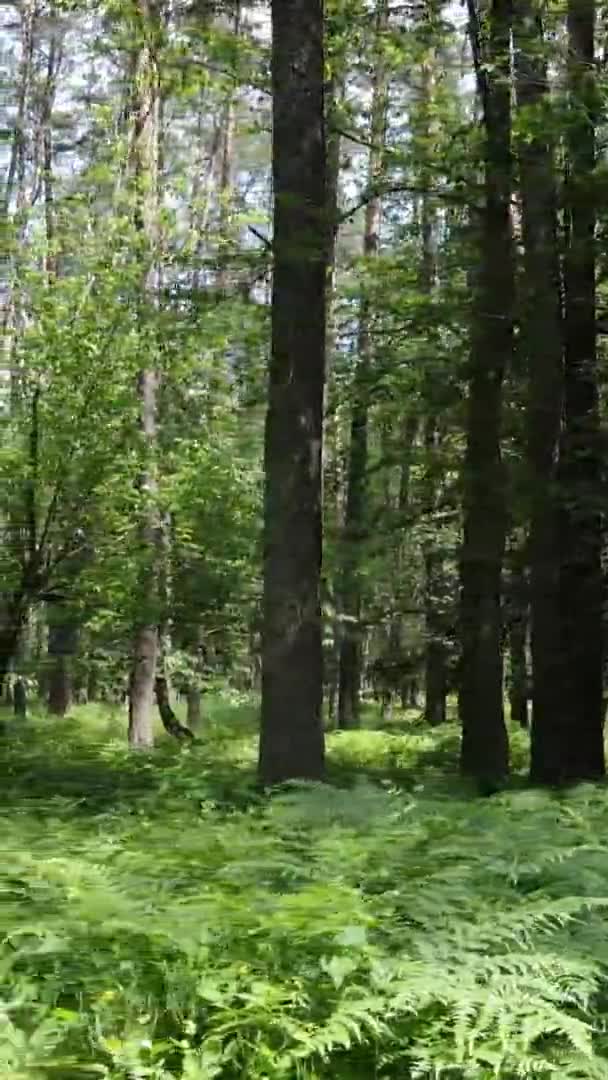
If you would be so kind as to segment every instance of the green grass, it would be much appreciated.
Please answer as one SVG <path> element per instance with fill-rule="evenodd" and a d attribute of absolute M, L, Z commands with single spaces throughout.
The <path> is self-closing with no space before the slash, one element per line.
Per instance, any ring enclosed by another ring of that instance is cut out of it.
<path fill-rule="evenodd" d="M 491 799 L 472 799 L 456 776 L 457 733 L 453 725 L 430 734 L 409 718 L 396 720 L 390 729 L 329 735 L 329 785 L 292 786 L 268 799 L 255 786 L 255 706 L 243 699 L 218 697 L 209 703 L 200 743 L 184 749 L 162 738 L 154 754 L 129 754 L 124 747 L 124 717 L 91 708 L 78 709 L 68 721 L 37 716 L 21 729 L 9 723 L 0 739 L 0 837 L 0 1077 L 4 1080 L 73 1080 L 93 1076 L 122 1080 L 257 1080 L 405 1078 L 608 1078 L 607 997 L 608 933 L 608 796 L 604 787 L 583 787 L 565 797 L 515 788 Z M 516 734 L 516 759 L 524 766 L 525 738 Z"/>

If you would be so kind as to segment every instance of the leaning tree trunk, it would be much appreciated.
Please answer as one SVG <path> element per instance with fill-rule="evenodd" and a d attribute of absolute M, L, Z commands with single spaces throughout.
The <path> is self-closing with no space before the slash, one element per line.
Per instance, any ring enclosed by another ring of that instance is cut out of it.
<path fill-rule="evenodd" d="M 157 484 L 157 441 L 158 373 L 147 357 L 138 377 L 141 441 L 141 469 L 138 481 L 140 501 L 139 543 L 140 555 L 140 577 L 129 684 L 129 743 L 133 748 L 153 746 L 153 715 L 158 644 L 158 540 L 159 520 Z M 140 0 L 136 10 L 137 29 L 142 42 L 135 69 L 130 168 L 133 181 L 136 226 L 142 242 L 142 253 L 147 266 L 144 283 L 144 305 L 147 318 L 156 305 L 157 293 L 158 194 L 160 143 L 160 76 L 157 51 L 160 28 L 159 12 L 145 0 Z"/>
<path fill-rule="evenodd" d="M 564 261 L 566 327 L 564 421 L 560 451 L 559 479 L 560 489 L 559 529 L 560 547 L 559 592 L 561 644 L 560 667 L 560 694 L 552 738 L 545 746 L 546 758 L 536 764 L 535 778 L 552 783 L 591 780 L 604 775 L 602 672 L 602 628 L 603 587 L 601 563 L 602 533 L 601 507 L 603 500 L 599 423 L 595 264 L 596 197 L 594 172 L 596 160 L 595 131 L 598 107 L 594 53 L 595 11 L 594 0 L 569 0 L 568 13 L 570 115 L 567 130 L 568 177 L 565 191 L 567 244 Z"/>
<path fill-rule="evenodd" d="M 259 773 L 264 784 L 295 778 L 320 778 L 324 770 L 324 741 L 322 723 L 322 630 L 320 596 L 322 541 L 322 430 L 326 336 L 326 279 L 328 252 L 325 175 L 323 6 L 320 0 L 272 0 L 273 167 L 274 193 L 274 265 L 272 307 L 272 342 L 265 438 L 264 558 L 262 661 L 262 697 Z"/>
<path fill-rule="evenodd" d="M 361 615 L 362 601 L 362 577 L 366 523 L 368 444 L 368 421 L 372 359 L 372 345 L 370 329 L 370 302 L 364 295 L 360 308 L 357 364 L 354 377 L 343 545 L 343 556 L 341 589 L 342 627 L 339 659 L 338 696 L 338 726 L 343 729 L 357 726 L 359 722 L 362 657 Z M 376 58 L 373 82 L 370 127 L 370 151 L 368 169 L 368 184 L 371 196 L 366 204 L 363 244 L 363 253 L 366 258 L 374 257 L 378 253 L 381 215 L 381 198 L 373 193 L 381 173 L 387 109 L 387 71 L 383 51 L 383 39 L 388 23 L 388 0 L 376 0 Z"/>
<path fill-rule="evenodd" d="M 469 0 L 472 40 L 483 112 L 484 140 L 484 205 L 479 224 L 479 258 L 473 298 L 466 449 L 463 480 L 464 515 L 461 560 L 461 660 L 459 708 L 462 727 L 461 770 L 485 786 L 500 782 L 508 772 L 508 742 L 503 710 L 500 591 L 506 527 L 505 488 L 501 451 L 502 380 L 512 356 L 514 271 L 510 210 L 512 186 L 510 111 L 510 0 L 491 0 L 482 33 L 474 0 Z"/>

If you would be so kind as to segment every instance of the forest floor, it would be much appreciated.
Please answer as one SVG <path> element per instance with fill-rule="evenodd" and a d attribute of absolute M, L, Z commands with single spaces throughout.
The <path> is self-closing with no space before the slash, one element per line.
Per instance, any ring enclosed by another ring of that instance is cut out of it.
<path fill-rule="evenodd" d="M 454 724 L 430 733 L 411 715 L 398 717 L 389 729 L 329 734 L 329 785 L 292 785 L 269 798 L 255 786 L 255 704 L 228 695 L 207 701 L 207 723 L 196 746 L 180 747 L 162 738 L 153 754 L 128 754 L 122 715 L 84 706 L 63 722 L 37 715 L 21 727 L 6 722 L 0 741 L 0 1077 L 4 1080 L 76 1080 L 99 1076 L 117 1080 L 296 1080 L 372 1080 L 449 1076 L 451 1080 L 529 1077 L 608 1078 L 608 788 L 584 786 L 566 795 L 530 791 L 518 778 L 510 791 L 485 799 L 474 798 L 456 777 L 458 735 Z M 514 759 L 524 775 L 526 737 L 514 731 Z"/>

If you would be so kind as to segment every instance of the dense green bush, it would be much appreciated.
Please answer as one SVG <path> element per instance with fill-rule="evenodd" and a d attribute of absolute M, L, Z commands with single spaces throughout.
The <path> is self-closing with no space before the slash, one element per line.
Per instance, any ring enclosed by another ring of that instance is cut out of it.
<path fill-rule="evenodd" d="M 293 787 L 267 800 L 253 786 L 254 741 L 248 733 L 248 709 L 215 705 L 204 742 L 190 749 L 162 746 L 153 756 L 125 754 L 117 720 L 108 723 L 91 711 L 59 724 L 40 717 L 24 733 L 5 732 L 0 749 L 4 783 L 0 798 L 3 858 L 0 873 L 0 1076 L 5 1080 L 104 1077 L 114 1080 L 208 1080 L 426 1078 L 608 1077 L 606 966 L 608 962 L 608 897 L 607 796 L 604 788 L 583 788 L 565 797 L 520 790 L 482 801 L 435 781 L 430 735 L 341 734 L 330 737 L 330 756 L 341 786 Z M 362 760 L 386 776 L 372 783 L 355 780 L 356 767 Z M 454 734 L 448 730 L 434 746 L 449 753 Z"/>

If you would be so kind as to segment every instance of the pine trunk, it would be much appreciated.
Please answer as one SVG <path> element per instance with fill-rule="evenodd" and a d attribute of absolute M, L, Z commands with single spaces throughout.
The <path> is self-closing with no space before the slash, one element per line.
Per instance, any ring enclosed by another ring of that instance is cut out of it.
<path fill-rule="evenodd" d="M 569 0 L 568 13 L 570 118 L 567 127 L 568 178 L 565 191 L 567 244 L 564 261 L 566 328 L 564 415 L 559 468 L 559 535 L 560 539 L 559 606 L 561 639 L 560 696 L 552 734 L 534 774 L 540 781 L 555 783 L 591 780 L 604 776 L 602 668 L 602 617 L 603 585 L 601 563 L 602 533 L 601 506 L 603 502 L 597 377 L 595 232 L 596 226 L 596 199 L 594 171 L 596 161 L 595 128 L 598 109 L 594 53 L 595 9 L 593 0 Z"/>
<path fill-rule="evenodd" d="M 320 0 L 272 0 L 273 167 L 274 193 L 274 265 L 272 307 L 272 341 L 265 439 L 264 568 L 262 654 L 262 700 L 259 772 L 263 784 L 298 778 L 319 779 L 324 773 L 324 741 L 322 723 L 322 630 L 320 596 L 322 541 L 322 432 L 326 337 L 327 204 L 324 123 L 324 44 L 323 6 Z"/>
<path fill-rule="evenodd" d="M 364 295 L 360 308 L 357 364 L 354 377 L 344 530 L 341 602 L 343 620 L 339 660 L 338 693 L 338 727 L 346 729 L 358 726 L 360 718 L 360 695 L 362 668 L 362 635 L 361 631 L 362 577 L 366 523 L 368 446 L 368 418 L 372 369 L 372 346 L 370 330 L 370 302 Z M 370 150 L 368 170 L 368 185 L 372 192 L 381 173 L 387 108 L 387 73 L 383 55 L 383 39 L 388 23 L 388 0 L 376 0 L 376 59 L 373 80 L 370 128 Z M 366 258 L 374 257 L 378 252 L 381 217 L 381 201 L 379 195 L 372 195 L 366 205 L 363 244 L 363 253 Z"/>
<path fill-rule="evenodd" d="M 527 377 L 527 460 L 530 514 L 529 559 L 530 567 L 531 651 L 533 676 L 531 746 L 531 778 L 540 778 L 546 753 L 546 741 L 552 741 L 560 694 L 559 683 L 560 662 L 558 592 L 559 562 L 557 507 L 555 492 L 563 390 L 563 334 L 561 304 L 561 285 L 557 233 L 557 203 L 554 154 L 550 124 L 540 123 L 550 103 L 542 18 L 529 0 L 518 0 L 514 9 L 514 35 L 517 107 L 526 125 L 517 147 L 524 247 L 521 313 L 521 337 Z M 512 701 L 512 715 L 515 706 L 523 721 L 523 705 Z"/>
<path fill-rule="evenodd" d="M 500 783 L 508 771 L 508 742 L 503 709 L 503 678 L 501 644 L 501 576 L 506 530 L 505 484 L 501 454 L 502 381 L 512 357 L 514 272 L 510 208 L 512 186 L 510 108 L 510 62 L 511 0 L 491 0 L 482 36 L 479 26 L 471 26 L 484 124 L 484 206 L 479 227 L 479 259 L 473 299 L 466 449 L 464 468 L 463 541 L 461 559 L 461 660 L 459 709 L 462 727 L 461 770 L 485 786 Z"/>

